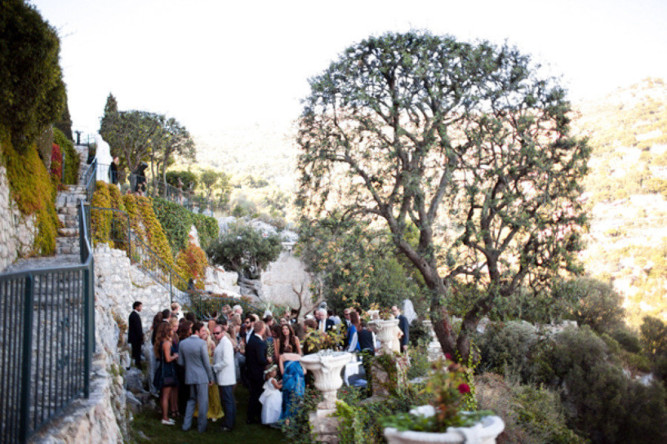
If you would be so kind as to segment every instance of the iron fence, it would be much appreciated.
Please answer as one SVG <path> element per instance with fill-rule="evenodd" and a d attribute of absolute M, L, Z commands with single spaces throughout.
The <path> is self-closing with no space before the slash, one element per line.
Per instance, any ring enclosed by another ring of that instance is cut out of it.
<path fill-rule="evenodd" d="M 23 443 L 51 419 L 58 415 L 76 399 L 90 394 L 90 377 L 94 340 L 94 264 L 87 232 L 87 223 L 85 211 L 79 203 L 79 218 L 81 254 L 81 264 L 75 265 L 37 269 L 0 275 L 0 434 L 2 442 L 13 443 Z"/>

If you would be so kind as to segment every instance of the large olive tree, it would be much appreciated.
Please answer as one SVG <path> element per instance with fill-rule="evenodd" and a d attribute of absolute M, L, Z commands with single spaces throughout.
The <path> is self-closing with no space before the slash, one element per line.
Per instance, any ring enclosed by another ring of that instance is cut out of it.
<path fill-rule="evenodd" d="M 298 200 L 306 217 L 317 218 L 334 209 L 350 215 L 382 222 L 390 229 L 396 247 L 418 269 L 430 291 L 430 313 L 438 339 L 445 352 L 458 352 L 464 361 L 469 356 L 471 332 L 499 298 L 506 298 L 521 286 L 540 287 L 561 270 L 576 271 L 575 254 L 580 247 L 579 230 L 586 223 L 579 198 L 589 150 L 585 142 L 570 136 L 568 113 L 570 109 L 563 90 L 551 79 L 538 77 L 538 68 L 515 48 L 485 43 L 471 44 L 429 34 L 411 32 L 370 38 L 347 49 L 326 71 L 311 80 L 311 92 L 305 101 L 298 132 L 300 184 Z M 455 330 L 445 301 L 461 286 L 477 288 L 477 295 L 463 318 L 460 332 Z M 420 235 L 413 240 L 415 227 Z"/>

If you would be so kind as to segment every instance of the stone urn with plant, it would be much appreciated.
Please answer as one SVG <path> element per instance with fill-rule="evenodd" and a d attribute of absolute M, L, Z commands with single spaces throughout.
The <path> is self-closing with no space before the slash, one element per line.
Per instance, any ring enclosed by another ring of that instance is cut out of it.
<path fill-rule="evenodd" d="M 383 418 L 384 434 L 389 444 L 446 443 L 491 444 L 496 442 L 496 438 L 504 430 L 504 423 L 501 418 L 488 411 L 465 411 L 466 398 L 470 396 L 471 389 L 467 382 L 465 368 L 453 361 L 439 360 L 432 364 L 425 390 L 430 399 L 429 404 L 413 408 L 407 413 L 402 413 Z"/>

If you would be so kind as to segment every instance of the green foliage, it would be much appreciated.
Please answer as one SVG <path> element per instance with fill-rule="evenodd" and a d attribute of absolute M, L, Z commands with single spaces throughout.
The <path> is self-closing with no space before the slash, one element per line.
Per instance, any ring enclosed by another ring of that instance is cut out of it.
<path fill-rule="evenodd" d="M 37 231 L 34 242 L 34 247 L 31 254 L 50 255 L 55 251 L 57 230 L 60 224 L 55 209 L 56 187 L 52 184 L 48 171 L 41 160 L 34 144 L 21 154 L 15 150 L 7 133 L 0 127 L 0 148 L 2 152 L 2 159 L 7 171 L 7 175 L 11 195 L 20 211 L 25 216 L 35 215 Z"/>
<path fill-rule="evenodd" d="M 482 356 L 481 367 L 488 371 L 504 375 L 519 375 L 525 378 L 531 373 L 533 364 L 531 360 L 531 353 L 539 338 L 537 330 L 529 323 L 518 321 L 511 321 L 506 323 L 489 323 L 484 334 L 479 337 L 477 341 Z"/>
<path fill-rule="evenodd" d="M 567 413 L 569 426 L 596 443 L 635 442 L 663 442 L 667 437 L 667 433 L 662 426 L 667 420 L 667 413 L 665 391 L 660 382 L 648 388 L 626 377 L 614 357 L 610 355 L 607 345 L 588 326 L 577 329 L 566 329 L 556 337 L 552 348 L 545 355 L 545 360 L 549 361 L 552 372 L 551 377 L 541 379 L 552 388 L 560 391 L 563 403 L 570 407 Z"/>
<path fill-rule="evenodd" d="M 305 217 L 318 220 L 329 210 L 368 222 L 382 220 L 391 233 L 391 241 L 422 276 L 430 297 L 431 315 L 440 318 L 448 289 L 456 282 L 482 285 L 484 296 L 467 311 L 460 338 L 455 338 L 447 327 L 441 340 L 450 353 L 458 345 L 463 359 L 468 358 L 467 340 L 476 323 L 499 301 L 525 284 L 534 289 L 546 287 L 552 277 L 563 271 L 581 272 L 576 253 L 582 248 L 581 232 L 587 223 L 580 197 L 590 151 L 585 141 L 570 136 L 569 105 L 564 92 L 553 79 L 540 78 L 529 58 L 508 45 L 497 47 L 486 42 L 471 44 L 424 33 L 412 32 L 371 37 L 349 48 L 320 75 L 311 80 L 311 93 L 305 101 L 298 132 L 300 187 L 297 200 Z M 417 243 L 411 243 L 411 224 L 418 230 Z"/>
<path fill-rule="evenodd" d="M 642 344 L 646 353 L 653 358 L 655 358 L 660 355 L 667 355 L 667 326 L 664 322 L 657 318 L 646 315 L 640 328 Z"/>
<path fill-rule="evenodd" d="M 321 401 L 322 395 L 318 390 L 307 386 L 304 395 L 297 403 L 293 404 L 292 416 L 282 424 L 282 430 L 288 442 L 296 444 L 315 444 L 309 419 L 309 413 L 315 411 L 317 404 Z"/>
<path fill-rule="evenodd" d="M 196 227 L 199 237 L 201 247 L 205 249 L 216 239 L 218 238 L 219 232 L 219 225 L 216 218 L 195 213 L 190 213 L 193 225 Z"/>
<path fill-rule="evenodd" d="M 413 406 L 426 404 L 426 398 L 415 386 L 410 386 L 399 394 L 386 399 L 380 399 L 376 400 L 368 399 L 360 403 L 354 399 L 349 399 L 339 396 L 335 415 L 339 418 L 339 436 L 341 444 L 371 444 L 383 442 L 383 433 L 385 418 L 394 415 L 405 413 Z"/>
<path fill-rule="evenodd" d="M 172 251 L 179 251 L 185 249 L 190 240 L 188 238 L 190 229 L 193 224 L 196 227 L 198 232 L 201 247 L 205 249 L 218 235 L 219 227 L 216 219 L 212 217 L 194 213 L 188 210 L 182 206 L 164 199 L 155 197 L 153 200 L 153 208 L 158 219 L 166 234 L 170 244 Z"/>
<path fill-rule="evenodd" d="M 581 325 L 588 325 L 599 333 L 611 331 L 623 326 L 624 313 L 621 296 L 613 288 L 612 284 L 589 278 L 584 277 L 560 282 L 555 285 L 553 290 L 554 298 L 572 301 L 572 310 L 571 317 Z"/>
<path fill-rule="evenodd" d="M 179 251 L 184 249 L 188 243 L 188 236 L 190 228 L 192 224 L 192 219 L 189 211 L 182 206 L 164 199 L 158 198 L 153 198 L 153 209 L 168 239 L 172 251 Z"/>
<path fill-rule="evenodd" d="M 531 444 L 553 443 L 558 444 L 586 444 L 586 440 L 567 427 L 565 411 L 558 394 L 543 387 L 538 388 L 530 385 L 523 385 L 491 373 L 485 373 L 478 378 L 480 408 L 493 410 L 505 423 L 503 434 L 504 442 L 517 442 Z"/>
<path fill-rule="evenodd" d="M 195 150 L 194 143 L 187 129 L 173 118 L 169 118 L 163 115 L 140 110 L 118 111 L 118 103 L 113 95 L 109 94 L 105 107 L 99 133 L 109 143 L 112 156 L 117 156 L 121 158 L 121 168 L 127 167 L 132 174 L 143 160 L 151 161 L 151 171 L 160 170 L 164 176 L 167 168 L 174 160 L 175 155 L 190 159 L 195 159 Z"/>
<path fill-rule="evenodd" d="M 184 190 L 192 190 L 198 185 L 198 180 L 196 174 L 190 171 L 168 171 L 166 174 L 166 180 L 168 184 L 177 188 Z"/>
<path fill-rule="evenodd" d="M 44 20 L 33 6 L 22 0 L 5 0 L 0 3 L 0 33 L 2 37 L 0 50 L 0 124 L 9 130 L 14 150 L 21 154 L 25 154 L 44 128 L 50 125 L 60 118 L 66 101 L 66 94 L 59 62 L 59 40 L 55 30 Z M 45 239 L 41 250 L 48 249 L 49 240 Z M 46 228 L 50 224 L 40 218 L 40 224 Z"/>
<path fill-rule="evenodd" d="M 92 239 L 94 244 L 103 243 L 110 243 L 111 239 L 111 229 L 113 216 L 112 212 L 91 208 L 91 223 Z M 96 181 L 96 189 L 92 197 L 91 206 L 101 208 L 112 208 L 111 200 L 108 187 L 106 183 L 102 181 Z M 127 235 L 123 233 L 123 238 Z"/>
<path fill-rule="evenodd" d="M 264 235 L 256 230 L 250 225 L 242 221 L 238 221 L 228 227 L 227 231 L 211 244 L 206 251 L 212 263 L 220 265 L 227 269 L 231 269 L 248 278 L 257 278 L 269 263 L 277 259 L 282 249 L 280 237 L 276 235 Z"/>
<path fill-rule="evenodd" d="M 354 305 L 366 310 L 374 303 L 384 307 L 389 307 L 395 304 L 400 306 L 402 300 L 408 298 L 414 301 L 422 300 L 419 285 L 420 279 L 398 260 L 395 249 L 391 243 L 389 233 L 371 229 L 368 223 L 331 216 L 322 219 L 311 221 L 302 220 L 299 232 L 299 242 L 296 248 L 296 252 L 306 264 L 310 271 L 319 276 L 319 286 L 316 290 L 326 299 L 329 307 L 339 313 L 343 308 Z M 417 311 L 423 311 L 423 306 L 418 306 Z"/>
<path fill-rule="evenodd" d="M 74 149 L 73 142 L 67 138 L 63 132 L 56 128 L 54 128 L 54 143 L 60 146 L 61 150 L 64 154 L 64 177 L 63 184 L 77 184 L 79 179 L 80 159 L 78 152 Z"/>

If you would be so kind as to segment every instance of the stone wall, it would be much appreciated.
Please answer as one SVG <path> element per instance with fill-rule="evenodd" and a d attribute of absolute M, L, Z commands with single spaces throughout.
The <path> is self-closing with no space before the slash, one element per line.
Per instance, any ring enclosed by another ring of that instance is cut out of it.
<path fill-rule="evenodd" d="M 23 216 L 11 196 L 5 166 L 0 164 L 0 228 L 0 268 L 0 272 L 6 269 L 6 267 L 14 262 L 17 258 L 28 254 L 32 249 L 35 237 L 35 231 L 34 216 L 28 217 Z"/>
<path fill-rule="evenodd" d="M 304 263 L 289 250 L 284 250 L 276 261 L 271 263 L 261 275 L 262 291 L 262 300 L 270 302 L 275 305 L 288 305 L 294 308 L 299 307 L 299 297 L 296 292 L 302 293 L 301 297 L 304 302 L 303 313 L 312 310 L 316 304 L 312 302 L 311 297 L 310 286 L 312 280 L 310 274 L 306 271 Z"/>
<path fill-rule="evenodd" d="M 169 293 L 130 262 L 124 251 L 112 249 L 105 245 L 95 247 L 94 255 L 95 265 L 95 326 L 96 344 L 90 398 L 77 400 L 62 416 L 41 433 L 30 440 L 36 443 L 122 443 L 128 441 L 129 423 L 132 417 L 127 404 L 130 397 L 126 391 L 122 374 L 129 365 L 129 349 L 126 344 L 127 334 L 127 322 L 134 300 L 141 300 L 144 308 L 141 314 L 144 330 L 148 335 L 154 314 L 170 306 Z M 144 341 L 150 346 L 149 337 Z"/>

